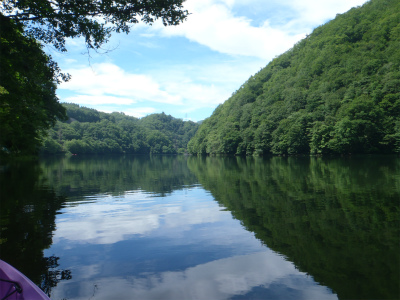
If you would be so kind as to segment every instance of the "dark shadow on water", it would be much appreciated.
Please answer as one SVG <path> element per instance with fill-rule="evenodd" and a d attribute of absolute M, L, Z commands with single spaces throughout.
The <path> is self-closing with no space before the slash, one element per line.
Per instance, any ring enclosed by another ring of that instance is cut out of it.
<path fill-rule="evenodd" d="M 0 173 L 0 222 L 1 226 L 0 247 L 0 258 L 12 265 L 23 273 L 41 288 L 47 295 L 51 296 L 51 290 L 60 280 L 67 280 L 71 278 L 71 271 L 59 269 L 58 257 L 43 257 L 43 250 L 50 247 L 52 243 L 52 233 L 55 227 L 55 217 L 66 197 L 57 196 L 53 190 L 43 182 L 42 170 L 38 162 L 34 161 L 9 164 L 3 167 Z"/>
<path fill-rule="evenodd" d="M 342 299 L 400 299 L 400 269 L 400 159 L 395 156 L 362 156 L 342 158 L 279 157 L 265 158 L 237 158 L 193 157 L 188 160 L 188 166 L 197 176 L 202 185 L 211 192 L 220 205 L 225 207 L 250 231 L 268 247 L 282 254 L 300 270 L 309 274 L 318 282 L 329 287 Z"/>

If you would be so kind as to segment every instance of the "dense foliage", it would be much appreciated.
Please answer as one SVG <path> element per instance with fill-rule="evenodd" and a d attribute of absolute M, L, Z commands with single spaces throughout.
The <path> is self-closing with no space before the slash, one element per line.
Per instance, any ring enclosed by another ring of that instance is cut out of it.
<path fill-rule="evenodd" d="M 383 153 L 400 152 L 400 2 L 396 0 L 372 0 L 359 8 L 355 8 L 324 25 L 315 29 L 311 35 L 301 41 L 288 51 L 275 59 L 251 78 L 223 104 L 216 109 L 211 117 L 205 120 L 188 146 L 189 152 L 195 154 L 235 154 L 239 155 L 290 154 Z"/>
<path fill-rule="evenodd" d="M 157 19 L 162 19 L 164 25 L 176 25 L 183 21 L 189 13 L 183 9 L 182 4 L 184 0 L 163 0 L 154 1 L 150 0 L 140 1 L 114 0 L 74 0 L 70 1 L 58 0 L 22 0 L 17 1 L 2 1 L 0 8 L 3 15 L 25 26 L 26 33 L 38 40 L 51 44 L 60 50 L 66 51 L 65 44 L 66 38 L 83 37 L 88 48 L 98 49 L 103 43 L 107 41 L 113 31 L 129 33 L 130 25 L 140 21 L 150 24 Z"/>
<path fill-rule="evenodd" d="M 194 135 L 197 131 L 198 125 L 194 122 L 177 119 L 163 113 L 150 115 L 141 119 L 139 119 L 120 113 L 115 112 L 110 114 L 104 113 L 93 109 L 82 107 L 76 104 L 62 104 L 66 107 L 69 120 L 65 122 L 58 121 L 54 127 L 48 131 L 48 135 L 45 139 L 43 144 L 42 153 L 48 154 L 53 153 L 70 152 L 74 154 L 92 154 L 125 153 L 146 154 L 150 153 L 157 154 L 169 154 L 184 153 L 188 142 Z"/>
<path fill-rule="evenodd" d="M 40 44 L 32 38 L 23 36 L 22 27 L 4 17 L 0 13 L 0 121 L 1 125 L 0 138 L 0 152 L 27 153 L 36 152 L 40 144 L 40 135 L 55 124 L 57 118 L 62 119 L 66 117 L 64 107 L 59 103 L 55 93 L 57 80 L 61 75 L 56 64 L 49 56 L 44 53 Z"/>

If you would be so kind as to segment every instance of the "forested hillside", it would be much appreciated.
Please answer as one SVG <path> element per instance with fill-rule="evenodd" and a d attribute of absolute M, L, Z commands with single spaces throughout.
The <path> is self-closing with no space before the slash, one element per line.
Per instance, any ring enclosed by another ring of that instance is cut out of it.
<path fill-rule="evenodd" d="M 115 112 L 110 114 L 97 111 L 93 109 L 82 107 L 76 104 L 63 104 L 67 110 L 68 120 L 63 122 L 57 121 L 54 127 L 48 131 L 48 135 L 44 140 L 43 146 L 41 152 L 45 154 L 50 154 L 66 152 L 70 152 L 74 154 L 93 154 L 122 153 L 145 154 L 149 153 L 158 154 L 173 154 L 185 152 L 188 142 L 194 135 L 198 128 L 198 124 L 190 121 L 184 121 L 165 114 L 155 114 L 139 119 L 120 113 Z"/>
<path fill-rule="evenodd" d="M 202 123 L 194 138 L 188 143 L 188 151 L 193 154 L 235 154 L 240 155 L 291 154 L 391 153 L 400 151 L 400 0 L 371 0 L 361 7 L 353 9 L 318 28 L 288 51 L 275 59 L 245 83 L 223 104 L 217 107 L 212 116 Z"/>

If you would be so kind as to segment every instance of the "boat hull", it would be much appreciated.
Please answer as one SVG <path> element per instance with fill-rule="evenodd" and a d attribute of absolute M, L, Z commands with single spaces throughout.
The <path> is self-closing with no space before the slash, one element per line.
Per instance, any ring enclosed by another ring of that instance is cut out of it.
<path fill-rule="evenodd" d="M 51 300 L 41 289 L 22 273 L 4 261 L 0 260 L 0 299 L 11 300 L 22 300 L 26 299 L 35 300 Z"/>

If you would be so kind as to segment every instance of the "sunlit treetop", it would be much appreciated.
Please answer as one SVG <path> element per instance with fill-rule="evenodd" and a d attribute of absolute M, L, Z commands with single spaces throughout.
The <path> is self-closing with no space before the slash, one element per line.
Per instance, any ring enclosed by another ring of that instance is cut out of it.
<path fill-rule="evenodd" d="M 160 18 L 165 26 L 177 25 L 184 21 L 188 15 L 188 11 L 183 9 L 183 0 L 135 0 L 131 1 L 125 0 L 35 0 L 3 0 L 0 4 L 0 12 L 6 17 L 24 25 L 26 34 L 47 44 L 51 44 L 60 51 L 66 51 L 65 44 L 65 38 L 84 37 L 88 49 L 98 49 L 103 43 L 107 42 L 112 32 L 122 32 L 129 33 L 131 25 L 141 21 L 148 24 L 153 23 Z"/>

